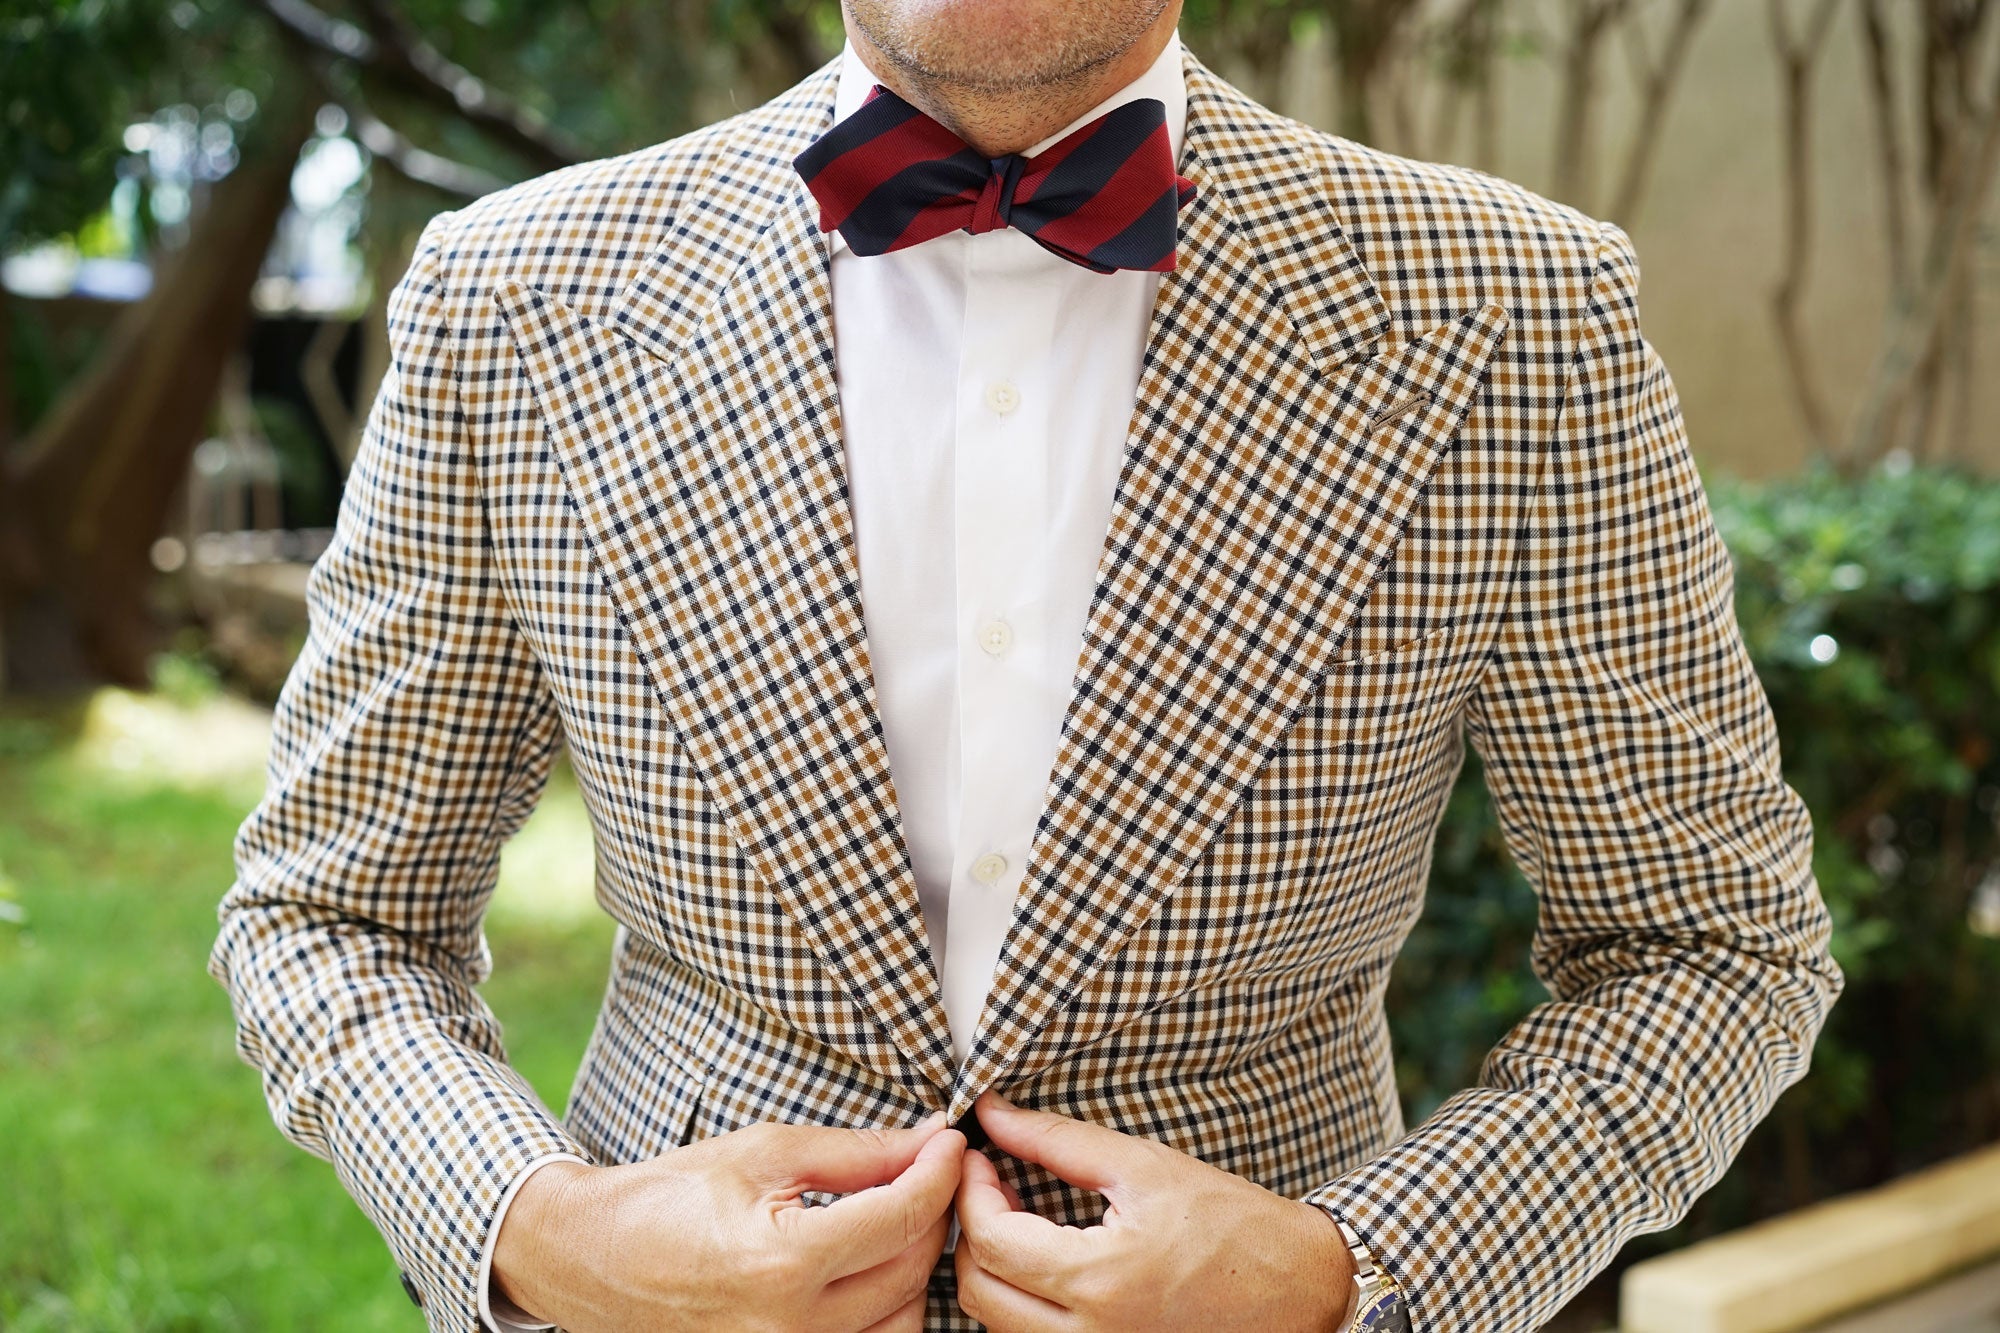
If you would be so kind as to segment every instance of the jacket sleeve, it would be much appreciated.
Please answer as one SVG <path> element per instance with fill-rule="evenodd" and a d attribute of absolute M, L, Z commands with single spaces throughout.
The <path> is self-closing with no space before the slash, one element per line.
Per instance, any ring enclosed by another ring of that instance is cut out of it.
<path fill-rule="evenodd" d="M 505 1059 L 498 1021 L 477 990 L 492 966 L 481 922 L 496 882 L 500 847 L 528 815 L 544 787 L 558 731 L 552 699 L 504 604 L 469 458 L 444 312 L 439 244 L 447 213 L 431 221 L 389 303 L 390 366 L 371 409 L 328 547 L 307 578 L 308 637 L 277 702 L 265 793 L 234 839 L 236 879 L 218 905 L 220 927 L 206 969 L 231 995 L 239 1057 L 257 1069 L 274 1122 L 292 1143 L 332 1163 L 340 1180 L 383 1235 L 433 1330 L 476 1330 L 484 1233 L 510 1180 L 536 1157 L 566 1151 L 596 1164 Z"/>
<path fill-rule="evenodd" d="M 1799 1078 L 1843 978 L 1828 950 L 1830 922 L 1811 870 L 1812 825 L 1801 798 L 1783 781 L 1775 722 L 1735 622 L 1731 560 L 1712 523 L 1668 372 L 1638 329 L 1636 257 L 1623 231 L 1603 223 L 1591 296 L 1497 644 L 1467 713 L 1467 736 L 1483 760 L 1507 846 L 1539 896 L 1532 965 L 1553 998 L 1528 1013 L 1485 1058 L 1479 1077 L 1381 1155 L 1306 1196 L 1351 1225 L 1406 1292 L 1416 1333 L 1498 1333 L 1539 1328 L 1634 1235 L 1670 1227 L 1721 1174 L 1780 1092 Z"/>

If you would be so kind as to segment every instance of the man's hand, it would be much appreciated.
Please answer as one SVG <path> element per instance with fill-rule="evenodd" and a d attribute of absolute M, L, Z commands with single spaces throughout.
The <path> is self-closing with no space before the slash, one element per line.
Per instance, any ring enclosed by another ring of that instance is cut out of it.
<path fill-rule="evenodd" d="M 1353 1259 L 1330 1217 L 1311 1205 L 1291 1200 L 1158 1143 L 1060 1115 L 1018 1107 L 989 1090 L 974 1105 L 993 1147 L 1043 1166 L 1068 1183 L 1103 1193 L 1110 1201 L 1101 1226 L 1060 1226 L 1028 1212 L 983 1153 L 967 1149 L 956 1201 L 961 1233 L 955 1256 L 960 1308 L 995 1331 L 1239 1328 L 1320 1332 L 1337 1328 L 1352 1290 Z"/>
<path fill-rule="evenodd" d="M 580 1333 L 667 1329 L 837 1330 L 843 1333 L 915 1333 L 922 1328 L 927 1280 L 944 1246 L 965 1140 L 938 1112 L 915 1127 L 884 1131 L 758 1123 L 633 1164 L 596 1167 L 558 1161 L 535 1171 L 508 1210 L 495 1246 L 492 1270 L 497 1291 L 532 1316 Z M 807 1189 L 844 1195 L 825 1207 L 807 1207 L 799 1197 Z"/>

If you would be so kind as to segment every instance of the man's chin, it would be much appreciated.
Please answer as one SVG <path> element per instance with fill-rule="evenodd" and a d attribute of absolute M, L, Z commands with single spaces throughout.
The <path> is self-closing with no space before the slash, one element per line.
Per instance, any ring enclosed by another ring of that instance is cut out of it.
<path fill-rule="evenodd" d="M 876 0 L 860 5 L 863 30 L 871 42 L 899 66 L 930 83 L 994 92 L 1018 91 L 1072 82 L 1086 70 L 1118 58 L 1138 33 L 1109 34 L 1071 29 L 1078 19 L 1075 8 L 1061 0 Z"/>

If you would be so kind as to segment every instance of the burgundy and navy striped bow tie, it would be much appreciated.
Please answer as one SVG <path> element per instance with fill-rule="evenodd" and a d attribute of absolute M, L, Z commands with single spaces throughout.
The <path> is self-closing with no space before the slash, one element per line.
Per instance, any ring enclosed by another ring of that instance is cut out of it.
<path fill-rule="evenodd" d="M 1178 208 L 1194 195 L 1195 184 L 1175 173 L 1163 102 L 1149 97 L 1129 101 L 1083 125 L 1035 156 L 984 157 L 945 126 L 878 83 L 863 104 L 800 153 L 793 163 L 821 206 L 820 231 L 838 230 L 856 254 L 868 256 L 900 249 L 961 229 L 975 234 L 1012 225 L 1063 259 L 1104 274 L 1121 269 L 1170 271 L 1175 267 Z"/>

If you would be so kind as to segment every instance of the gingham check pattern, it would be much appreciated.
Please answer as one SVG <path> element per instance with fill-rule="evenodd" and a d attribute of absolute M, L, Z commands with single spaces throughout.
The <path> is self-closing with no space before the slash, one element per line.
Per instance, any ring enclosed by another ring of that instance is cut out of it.
<path fill-rule="evenodd" d="M 1841 984 L 1812 873 L 1808 813 L 1782 780 L 1773 721 L 1734 625 L 1729 561 L 1710 520 L 1667 374 L 1639 333 L 1634 253 L 1622 232 L 1474 171 L 1405 161 L 1310 129 L 1259 106 L 1188 54 L 1181 264 L 1163 279 L 1072 698 L 1012 928 L 967 1066 L 955 1072 L 875 709 L 842 461 L 825 251 L 792 159 L 831 123 L 837 63 L 756 109 L 657 147 L 548 174 L 433 220 L 391 305 L 394 355 L 310 593 L 310 636 L 279 705 L 267 795 L 243 827 L 209 970 L 233 995 L 240 1043 L 286 1136 L 332 1162 L 418 1289 L 433 1330 L 475 1328 L 477 1255 L 497 1199 L 523 1163 L 552 1149 L 622 1163 L 766 1118 L 861 1127 L 964 1112 L 980 1088 L 1153 1138 L 1350 1220 L 1409 1293 L 1421 1333 L 1534 1328 L 1635 1234 L 1673 1223 L 1794 1079 Z M 1421 908 L 1435 830 L 1467 737 L 1484 755 L 1509 845 L 1541 895 L 1535 958 L 1554 995 L 1503 1038 L 1475 1086 L 1405 1132 L 1381 1003 L 1390 962 Z M 511 1069 L 479 986 L 491 966 L 481 926 L 500 846 L 534 805 L 558 740 L 567 742 L 596 831 L 598 899 L 620 923 L 601 1015 L 560 1118 Z M 1001 1171 L 1042 1215 L 1089 1224 L 1103 1200 L 1003 1157 Z M 960 1329 L 948 1256 L 933 1279 L 929 1328 Z"/>

